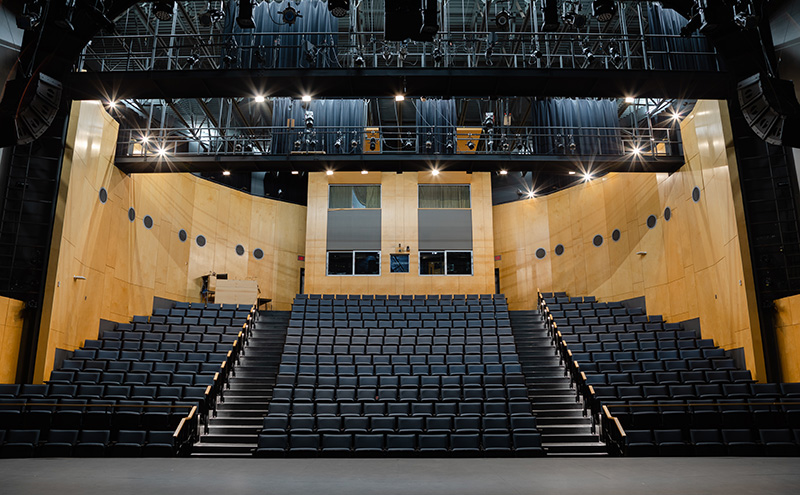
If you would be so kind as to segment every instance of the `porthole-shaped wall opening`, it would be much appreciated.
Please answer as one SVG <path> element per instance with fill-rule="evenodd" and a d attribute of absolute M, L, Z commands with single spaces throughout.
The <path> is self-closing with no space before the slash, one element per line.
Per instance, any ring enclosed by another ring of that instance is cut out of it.
<path fill-rule="evenodd" d="M 535 251 L 535 255 L 537 259 L 541 259 L 545 258 L 546 254 L 546 250 L 543 248 L 539 248 Z"/>
<path fill-rule="evenodd" d="M 128 217 L 131 222 L 135 221 L 136 217 L 136 213 L 134 208 L 132 207 L 130 207 L 128 211 Z"/>
<path fill-rule="evenodd" d="M 245 251 L 244 247 L 240 244 L 236 246 L 235 249 L 236 254 L 240 256 L 244 255 Z"/>
<path fill-rule="evenodd" d="M 143 220 L 143 225 L 144 223 L 145 228 L 150 229 L 152 228 L 154 223 L 152 217 L 148 215 L 146 215 Z"/>
<path fill-rule="evenodd" d="M 657 218 L 653 215 L 649 215 L 646 220 L 646 223 L 647 227 L 651 229 L 655 227 L 657 222 Z"/>
<path fill-rule="evenodd" d="M 554 249 L 554 251 L 557 256 L 561 256 L 564 252 L 565 249 L 563 245 L 562 244 L 558 244 Z"/>
<path fill-rule="evenodd" d="M 621 231 L 618 229 L 614 229 L 612 232 L 612 240 L 615 242 L 619 241 L 621 237 Z"/>
<path fill-rule="evenodd" d="M 257 248 L 253 251 L 253 255 L 255 259 L 259 260 L 263 258 L 264 254 L 263 250 L 261 248 Z"/>
<path fill-rule="evenodd" d="M 200 247 L 201 247 L 205 246 L 207 242 L 206 238 L 202 235 L 198 235 L 196 238 L 196 244 Z"/>
<path fill-rule="evenodd" d="M 701 194 L 699 187 L 695 186 L 692 191 L 691 195 L 694 202 L 698 202 L 700 200 Z"/>
<path fill-rule="evenodd" d="M 99 201 L 103 204 L 107 203 L 108 198 L 108 194 L 107 190 L 103 187 L 99 190 L 98 197 L 99 195 Z"/>
<path fill-rule="evenodd" d="M 187 232 L 183 229 L 181 229 L 178 234 L 179 239 L 181 242 L 185 242 L 187 240 L 188 236 Z"/>
<path fill-rule="evenodd" d="M 603 244 L 604 238 L 603 240 L 603 236 L 598 234 L 599 235 L 595 235 L 592 242 L 594 246 L 599 247 Z"/>
<path fill-rule="evenodd" d="M 664 211 L 664 217 L 665 221 L 669 221 L 671 218 L 671 209 L 670 207 L 666 207 Z"/>

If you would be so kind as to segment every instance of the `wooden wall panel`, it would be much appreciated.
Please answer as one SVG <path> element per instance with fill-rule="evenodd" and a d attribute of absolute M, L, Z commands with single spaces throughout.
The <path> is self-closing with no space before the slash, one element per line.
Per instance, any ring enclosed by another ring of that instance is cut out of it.
<path fill-rule="evenodd" d="M 24 303 L 18 300 L 0 297 L 0 383 L 14 383 L 16 379 L 18 357 L 22 334 L 22 326 L 23 322 L 22 311 L 24 308 Z"/>
<path fill-rule="evenodd" d="M 763 376 L 763 356 L 749 270 L 749 260 L 737 179 L 731 176 L 732 144 L 725 102 L 701 101 L 681 124 L 686 164 L 673 175 L 636 173 L 611 174 L 544 197 L 519 201 L 494 207 L 495 253 L 500 255 L 501 289 L 508 297 L 512 309 L 534 308 L 537 288 L 543 291 L 566 291 L 573 295 L 594 295 L 603 300 L 620 300 L 645 295 L 649 313 L 663 315 L 672 322 L 699 317 L 703 334 L 725 348 L 743 348 L 748 366 L 756 377 Z M 539 246 L 548 249 L 547 257 L 542 260 L 535 259 L 534 252 Z M 696 204 L 690 197 L 695 185 L 701 189 L 701 199 Z M 597 233 L 604 237 L 603 246 L 595 247 L 591 241 Z M 565 246 L 565 254 L 556 257 L 552 249 L 559 243 Z M 658 219 L 652 230 L 645 223 L 650 214 Z M 621 237 L 617 243 L 610 238 L 614 229 L 620 229 Z M 671 207 L 671 221 L 664 220 L 665 207 Z"/>
<path fill-rule="evenodd" d="M 200 301 L 201 276 L 209 272 L 228 273 L 230 278 L 257 280 L 263 297 L 272 298 L 274 309 L 287 310 L 299 286 L 299 273 L 303 263 L 296 258 L 305 252 L 306 207 L 252 196 L 187 174 L 146 174 L 127 176 L 113 166 L 118 125 L 98 102 L 75 102 L 73 106 L 68 134 L 51 260 L 36 370 L 37 380 L 48 378 L 56 348 L 73 349 L 82 345 L 85 339 L 96 338 L 99 318 L 127 322 L 133 314 L 150 314 L 154 296 L 187 301 Z M 98 192 L 102 186 L 108 190 L 109 198 L 106 204 L 99 203 Z M 142 223 L 146 214 L 152 217 L 155 225 L 149 230 Z M 136 209 L 136 221 L 130 222 L 126 214 L 130 206 Z M 205 247 L 199 247 L 194 240 L 201 233 L 207 240 Z M 264 259 L 256 260 L 252 254 L 257 247 L 264 251 Z M 186 242 L 179 241 L 178 232 L 184 228 L 189 236 Z M 244 246 L 246 253 L 241 257 L 234 252 L 237 244 Z M 84 276 L 85 280 L 74 280 L 74 275 Z"/>
<path fill-rule="evenodd" d="M 491 181 L 488 173 L 443 172 L 436 176 L 427 172 L 398 174 L 393 172 L 363 174 L 356 172 L 336 173 L 330 176 L 323 173 L 310 173 L 309 180 L 306 250 L 306 293 L 364 294 L 415 294 L 492 293 L 494 289 L 494 268 L 493 216 L 491 206 Z M 472 196 L 473 245 L 473 276 L 419 276 L 418 245 L 417 187 L 419 183 L 437 183 L 470 184 Z M 381 218 L 381 276 L 326 276 L 326 249 L 328 184 L 381 184 L 382 199 Z M 389 254 L 398 252 L 398 245 L 410 248 L 410 273 L 404 274 L 390 273 Z"/>
<path fill-rule="evenodd" d="M 775 300 L 775 328 L 780 355 L 780 359 L 783 382 L 800 382 L 800 346 L 800 295 Z"/>

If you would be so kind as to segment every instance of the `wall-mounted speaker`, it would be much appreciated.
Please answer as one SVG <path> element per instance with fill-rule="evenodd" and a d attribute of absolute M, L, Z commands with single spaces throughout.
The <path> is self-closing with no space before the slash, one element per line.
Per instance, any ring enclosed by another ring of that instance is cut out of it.
<path fill-rule="evenodd" d="M 797 101 L 792 82 L 771 77 L 758 73 L 738 83 L 738 98 L 745 120 L 757 136 L 772 145 L 800 147 L 800 105 Z"/>

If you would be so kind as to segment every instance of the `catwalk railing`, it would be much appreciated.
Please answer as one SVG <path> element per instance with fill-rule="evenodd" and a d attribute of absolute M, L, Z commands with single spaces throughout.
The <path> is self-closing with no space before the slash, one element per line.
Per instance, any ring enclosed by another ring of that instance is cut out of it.
<path fill-rule="evenodd" d="M 320 68 L 449 68 L 521 68 L 626 70 L 721 71 L 715 50 L 710 48 L 703 37 L 684 38 L 679 35 L 557 32 L 475 32 L 441 33 L 434 42 L 404 42 L 384 41 L 382 32 L 359 32 L 356 38 L 367 41 L 360 43 L 344 33 L 296 32 L 256 32 L 233 34 L 150 34 L 95 37 L 81 55 L 76 69 L 105 72 L 122 71 L 162 71 L 232 69 Z M 325 44 L 313 45 L 306 38 L 326 39 Z"/>
<path fill-rule="evenodd" d="M 672 128 L 601 127 L 495 127 L 490 131 L 477 127 L 390 126 L 378 127 L 300 127 L 226 127 L 123 129 L 119 132 L 116 157 L 205 156 L 313 155 L 383 155 L 404 156 L 420 155 L 479 155 L 506 156 L 543 155 L 547 156 L 666 157 L 681 157 L 683 152 L 679 132 Z"/>

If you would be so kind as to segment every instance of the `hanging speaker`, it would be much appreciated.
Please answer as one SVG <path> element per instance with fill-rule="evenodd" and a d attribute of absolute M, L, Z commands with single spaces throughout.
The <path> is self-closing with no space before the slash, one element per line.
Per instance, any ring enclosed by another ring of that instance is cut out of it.
<path fill-rule="evenodd" d="M 419 0 L 385 0 L 385 19 L 384 31 L 386 41 L 403 41 L 409 39 L 422 41 L 422 37 L 432 39 L 432 35 L 425 34 L 421 33 L 423 25 L 422 11 L 420 10 L 421 4 Z"/>
<path fill-rule="evenodd" d="M 54 78 L 38 73 L 30 78 L 17 79 L 7 82 L 0 112 L 2 119 L 3 134 L 2 145 L 19 144 L 27 144 L 39 138 L 47 129 L 53 121 L 59 108 L 62 92 L 62 84 Z M 10 142 L 8 129 L 13 127 L 14 142 Z"/>
<path fill-rule="evenodd" d="M 800 146 L 800 107 L 796 98 L 792 81 L 774 78 L 758 73 L 738 83 L 738 97 L 741 109 L 746 121 L 756 135 L 770 144 L 778 146 Z"/>

